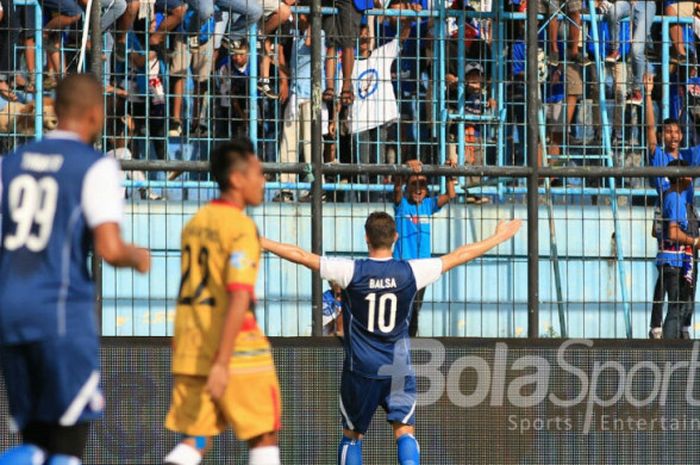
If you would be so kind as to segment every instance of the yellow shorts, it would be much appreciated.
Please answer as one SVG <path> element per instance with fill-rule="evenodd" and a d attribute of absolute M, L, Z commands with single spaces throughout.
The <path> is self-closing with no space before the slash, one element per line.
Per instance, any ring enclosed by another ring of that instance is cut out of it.
<path fill-rule="evenodd" d="M 190 436 L 215 436 L 221 433 L 230 425 L 239 440 L 245 441 L 266 433 L 279 431 L 281 424 L 281 410 L 280 389 L 274 365 L 252 370 L 247 370 L 242 373 L 233 370 L 229 383 L 223 397 L 215 402 L 205 390 L 206 378 L 198 376 L 175 375 L 171 405 L 165 424 L 167 429 Z"/>

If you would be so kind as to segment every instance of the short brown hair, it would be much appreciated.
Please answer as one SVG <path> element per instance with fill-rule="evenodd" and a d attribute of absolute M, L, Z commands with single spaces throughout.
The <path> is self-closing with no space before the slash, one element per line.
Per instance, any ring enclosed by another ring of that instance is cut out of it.
<path fill-rule="evenodd" d="M 392 216 L 385 212 L 373 212 L 368 217 L 365 224 L 365 232 L 370 246 L 374 249 L 391 249 L 394 243 L 396 234 L 396 225 Z"/>
<path fill-rule="evenodd" d="M 78 118 L 86 111 L 103 104 L 103 88 L 99 81 L 92 74 L 71 74 L 60 81 L 56 89 L 56 94 L 54 108 L 59 120 L 66 118 Z"/>

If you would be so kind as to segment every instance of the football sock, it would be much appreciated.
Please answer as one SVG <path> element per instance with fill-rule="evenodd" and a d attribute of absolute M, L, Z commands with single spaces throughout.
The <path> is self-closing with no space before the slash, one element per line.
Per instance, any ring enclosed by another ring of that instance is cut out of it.
<path fill-rule="evenodd" d="M 45 465 L 82 465 L 82 461 L 79 458 L 74 456 L 57 454 L 58 455 L 52 455 Z"/>
<path fill-rule="evenodd" d="M 249 454 L 249 465 L 281 465 L 279 446 L 265 446 L 250 449 Z"/>
<path fill-rule="evenodd" d="M 420 450 L 418 442 L 412 434 L 405 434 L 400 437 L 397 440 L 398 459 L 400 465 L 420 465 Z"/>
<path fill-rule="evenodd" d="M 343 436 L 338 449 L 338 465 L 362 465 L 362 440 L 353 440 Z"/>
<path fill-rule="evenodd" d="M 0 465 L 42 465 L 46 459 L 46 455 L 44 451 L 38 447 L 30 444 L 22 444 L 24 445 L 17 446 L 7 450 L 0 457 Z"/>

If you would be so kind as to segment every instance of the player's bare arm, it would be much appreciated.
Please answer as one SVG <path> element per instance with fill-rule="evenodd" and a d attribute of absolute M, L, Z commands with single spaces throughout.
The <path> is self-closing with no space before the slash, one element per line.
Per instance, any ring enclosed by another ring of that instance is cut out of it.
<path fill-rule="evenodd" d="M 442 272 L 444 273 L 454 268 L 481 256 L 493 248 L 510 239 L 517 233 L 522 224 L 522 220 L 516 219 L 509 221 L 501 221 L 496 228 L 495 233 L 488 238 L 479 242 L 464 245 L 450 253 L 441 257 L 442 263 Z"/>
<path fill-rule="evenodd" d="M 272 253 L 288 261 L 305 266 L 313 271 L 320 271 L 320 264 L 321 256 L 311 253 L 293 245 L 276 242 L 265 238 L 261 238 L 261 245 L 263 249 Z"/>
<path fill-rule="evenodd" d="M 125 267 L 132 268 L 141 273 L 146 273 L 150 268 L 151 261 L 149 251 L 124 242 L 121 237 L 119 224 L 115 223 L 104 223 L 94 228 L 93 233 L 95 250 L 97 254 L 103 258 L 106 262 L 115 267 Z"/>
<path fill-rule="evenodd" d="M 222 330 L 221 338 L 218 349 L 217 354 L 208 377 L 206 389 L 214 399 L 218 399 L 222 397 L 225 391 L 230 378 L 229 365 L 235 342 L 241 329 L 246 314 L 250 306 L 250 293 L 244 290 L 237 290 L 229 293 L 229 300 L 226 318 Z"/>

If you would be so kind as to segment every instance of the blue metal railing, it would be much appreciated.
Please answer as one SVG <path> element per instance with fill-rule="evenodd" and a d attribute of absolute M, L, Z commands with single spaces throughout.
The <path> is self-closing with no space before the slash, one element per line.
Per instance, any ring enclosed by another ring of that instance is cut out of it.
<path fill-rule="evenodd" d="M 43 12 L 37 0 L 14 0 L 13 6 L 27 6 L 33 8 L 34 18 L 37 27 L 34 32 L 35 47 L 37 59 L 36 62 L 35 91 L 34 95 L 35 105 L 35 111 L 34 120 L 35 128 L 35 139 L 40 140 L 43 136 L 43 40 L 43 31 L 39 26 L 43 24 Z"/>

